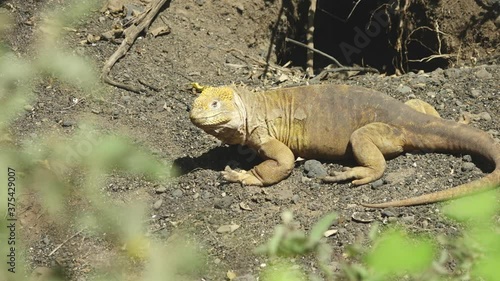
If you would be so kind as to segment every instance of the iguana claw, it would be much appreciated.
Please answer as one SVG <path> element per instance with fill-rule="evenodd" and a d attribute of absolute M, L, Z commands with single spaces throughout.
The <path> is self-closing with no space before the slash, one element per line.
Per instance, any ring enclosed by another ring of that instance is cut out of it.
<path fill-rule="evenodd" d="M 257 178 L 250 172 L 243 170 L 237 171 L 232 169 L 228 166 L 226 166 L 224 171 L 221 172 L 224 179 L 230 182 L 238 182 L 243 184 L 244 185 L 252 185 L 261 186 L 263 185 L 261 181 Z"/>

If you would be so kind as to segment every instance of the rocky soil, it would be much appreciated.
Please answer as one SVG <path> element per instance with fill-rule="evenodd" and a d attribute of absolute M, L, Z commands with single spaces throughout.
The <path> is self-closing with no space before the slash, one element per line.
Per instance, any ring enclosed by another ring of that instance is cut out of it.
<path fill-rule="evenodd" d="M 57 81 L 44 80 L 36 85 L 36 100 L 27 111 L 19 116 L 11 127 L 12 136 L 20 146 L 24 138 L 37 139 L 52 133 L 72 136 L 81 125 L 91 120 L 103 132 L 119 132 L 170 164 L 177 173 L 170 180 L 157 184 L 144 179 L 120 174 L 111 174 L 101 191 L 114 204 L 138 201 L 148 203 L 151 222 L 148 226 L 156 239 L 167 239 L 180 228 L 197 240 L 208 254 L 207 269 L 202 280 L 224 280 L 229 270 L 254 281 L 268 259 L 253 253 L 254 249 L 269 239 L 284 210 L 292 211 L 299 227 L 307 231 L 319 218 L 330 212 L 337 212 L 339 217 L 332 227 L 339 232 L 326 240 L 333 250 L 335 266 L 346 260 L 346 247 L 355 243 L 367 244 L 369 233 L 374 224 L 402 226 L 412 232 L 453 237 L 459 233 L 461 226 L 442 217 L 442 204 L 368 211 L 356 202 L 380 202 L 413 196 L 447 188 L 482 177 L 492 168 L 489 164 L 468 155 L 420 154 L 406 154 L 388 161 L 387 171 L 382 179 L 372 184 L 355 187 L 346 184 L 323 184 L 311 177 L 311 170 L 337 171 L 354 163 L 311 163 L 299 161 L 289 178 L 271 187 L 243 187 L 222 181 L 220 173 L 228 163 L 245 169 L 259 162 L 246 148 L 228 147 L 192 125 L 188 117 L 189 107 L 195 96 L 189 86 L 192 81 L 211 86 L 242 82 L 252 88 L 262 89 L 304 83 L 304 71 L 299 66 L 279 67 L 273 63 L 265 80 L 258 78 L 263 70 L 273 23 L 280 8 L 276 1 L 173 1 L 160 14 L 151 27 L 168 26 L 171 32 L 157 37 L 146 35 L 137 40 L 128 53 L 112 70 L 112 78 L 136 85 L 150 85 L 142 95 L 109 86 L 104 87 L 105 100 L 87 96 Z M 321 83 L 342 83 L 375 89 L 403 101 L 413 98 L 419 98 L 435 106 L 443 118 L 459 121 L 465 116 L 472 126 L 486 131 L 496 139 L 500 139 L 500 68 L 496 59 L 486 64 L 474 65 L 468 62 L 459 67 L 399 75 L 351 73 L 329 74 Z M 37 202 L 37 194 L 30 194 L 25 201 L 21 219 L 29 266 L 33 268 L 58 264 L 64 267 L 70 280 L 88 280 L 97 269 L 114 257 L 116 249 L 112 249 L 105 239 L 86 239 L 85 233 L 79 234 L 73 243 L 65 243 L 54 255 L 49 255 L 52 250 L 76 232 L 74 227 L 54 227 L 54 218 L 50 218 Z M 118 46 L 109 41 L 88 39 L 108 31 L 120 18 L 97 10 L 92 12 L 66 34 L 62 43 L 74 53 L 92 59 L 98 70 Z M 45 15 L 42 8 L 45 4 L 62 5 L 64 1 L 25 1 L 11 0 L 1 2 L 0 6 L 14 17 L 16 23 L 6 40 L 10 50 L 22 56 L 31 56 L 37 53 L 35 42 L 37 28 Z M 297 261 L 313 272 L 317 267 L 309 256 Z M 218 233 L 219 227 L 233 224 L 240 227 L 233 232 Z M 142 6 L 141 2 L 126 2 L 128 9 Z M 71 202 L 75 208 L 85 208 L 78 202 Z M 74 106 L 73 97 L 83 100 Z M 274 53 L 270 61 L 277 62 Z"/>

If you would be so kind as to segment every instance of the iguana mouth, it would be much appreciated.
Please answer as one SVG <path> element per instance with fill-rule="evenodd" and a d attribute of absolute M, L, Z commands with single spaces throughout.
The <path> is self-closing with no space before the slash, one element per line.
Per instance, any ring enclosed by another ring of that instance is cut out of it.
<path fill-rule="evenodd" d="M 219 116 L 225 114 L 225 112 L 221 112 L 210 116 L 196 117 L 190 117 L 191 121 L 196 125 L 205 126 L 217 126 L 228 122 L 231 120 L 228 118 L 224 118 L 223 116 Z"/>

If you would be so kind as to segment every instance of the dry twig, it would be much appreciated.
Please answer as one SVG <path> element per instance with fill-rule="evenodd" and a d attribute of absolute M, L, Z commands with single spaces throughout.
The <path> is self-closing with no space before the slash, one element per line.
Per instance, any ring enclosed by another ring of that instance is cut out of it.
<path fill-rule="evenodd" d="M 361 1 L 362 0 L 358 0 L 355 4 L 351 11 L 350 12 L 347 18 L 346 17 L 346 21 L 350 18 L 356 8 Z"/>
<path fill-rule="evenodd" d="M 117 50 L 107 60 L 103 67 L 101 76 L 103 81 L 111 85 L 130 91 L 137 93 L 140 93 L 142 89 L 140 88 L 113 80 L 109 75 L 112 67 L 114 66 L 116 62 L 126 54 L 137 38 L 139 34 L 148 28 L 153 20 L 165 3 L 170 2 L 170 0 L 157 0 L 150 3 L 142 13 L 134 21 L 131 26 L 125 29 L 124 32 L 125 37 Z"/>
<path fill-rule="evenodd" d="M 231 53 L 234 55 L 235 54 L 231 52 L 236 52 L 242 55 L 243 57 L 248 58 L 254 61 L 260 65 L 266 66 L 270 66 L 272 68 L 285 72 L 289 72 L 290 70 L 284 67 L 274 64 L 270 62 L 267 62 L 257 57 L 255 57 L 251 55 L 246 54 L 241 50 L 235 48 L 231 48 L 229 49 L 224 49 L 224 51 Z M 239 59 L 248 64 L 249 63 L 240 58 L 237 59 Z"/>
<path fill-rule="evenodd" d="M 286 43 L 287 42 L 290 42 L 300 46 L 306 48 L 323 56 L 333 61 L 336 65 L 340 67 L 344 67 L 338 60 L 331 56 L 323 52 L 313 48 L 311 48 L 307 45 L 297 41 L 289 38 L 285 38 Z"/>
<path fill-rule="evenodd" d="M 353 71 L 367 72 L 380 73 L 377 69 L 369 67 L 341 67 L 337 68 L 330 68 L 322 70 L 322 72 L 312 79 L 309 81 L 319 81 L 323 79 L 326 75 L 328 73 L 334 72 Z"/>
<path fill-rule="evenodd" d="M 442 46 L 442 40 L 440 35 L 449 35 L 439 30 L 439 25 L 437 21 L 434 23 L 435 29 L 436 30 L 433 30 L 430 28 L 426 26 L 422 26 L 414 30 L 409 34 L 405 44 L 408 44 L 409 41 L 415 41 L 419 43 L 424 47 L 430 51 L 433 52 L 437 52 L 426 46 L 419 40 L 415 39 L 411 39 L 411 35 L 416 31 L 422 29 L 427 29 L 432 31 L 435 31 L 437 39 L 438 43 L 438 47 L 437 54 L 426 57 L 419 59 L 414 59 L 412 60 L 408 59 L 408 62 L 428 62 L 434 59 L 439 58 L 450 58 L 455 56 L 451 54 L 442 54 L 441 50 Z"/>
<path fill-rule="evenodd" d="M 314 74 L 314 28 L 315 30 L 314 21 L 317 3 L 317 0 L 310 0 L 310 5 L 308 13 L 308 25 L 306 37 L 307 45 L 306 71 L 307 75 L 311 78 Z"/>
<path fill-rule="evenodd" d="M 67 239 L 65 241 L 59 245 L 52 251 L 47 255 L 50 257 L 52 255 L 60 248 L 70 240 L 81 233 L 84 229 L 81 229 L 81 230 L 77 232 Z"/>

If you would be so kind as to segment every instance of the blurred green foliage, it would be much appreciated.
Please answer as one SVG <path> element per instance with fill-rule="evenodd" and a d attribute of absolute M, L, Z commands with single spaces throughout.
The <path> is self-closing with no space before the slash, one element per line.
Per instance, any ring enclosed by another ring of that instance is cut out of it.
<path fill-rule="evenodd" d="M 367 265 L 377 276 L 373 276 L 369 279 L 376 280 L 384 280 L 391 276 L 402 276 L 406 274 L 419 273 L 431 266 L 432 261 L 435 256 L 436 250 L 432 243 L 421 238 L 408 238 L 403 231 L 390 230 L 378 239 L 370 252 L 365 257 Z"/>
<path fill-rule="evenodd" d="M 204 255 L 198 251 L 199 247 L 195 242 L 179 238 L 174 241 L 155 241 L 147 231 L 147 209 L 144 203 L 130 203 L 126 205 L 111 204 L 104 196 L 105 179 L 110 175 L 122 172 L 131 175 L 136 175 L 150 181 L 167 180 L 171 175 L 167 167 L 147 151 L 135 145 L 128 139 L 115 133 L 104 134 L 84 120 L 80 120 L 78 128 L 69 136 L 62 135 L 55 130 L 32 136 L 24 134 L 14 136 L 11 126 L 24 118 L 27 106 L 35 103 L 37 97 L 32 90 L 47 79 L 54 80 L 60 85 L 89 96 L 104 95 L 93 63 L 66 50 L 61 43 L 66 27 L 78 25 L 78 21 L 91 9 L 96 9 L 101 1 L 74 1 L 42 13 L 44 21 L 35 33 L 36 55 L 27 57 L 12 51 L 2 39 L 13 25 L 12 18 L 5 12 L 0 13 L 0 178 L 2 184 L 0 200 L 0 242 L 0 256 L 6 257 L 8 250 L 5 242 L 9 233 L 7 229 L 7 202 L 5 198 L 8 166 L 16 170 L 16 212 L 20 212 L 23 199 L 35 194 L 46 213 L 63 233 L 82 233 L 86 236 L 107 237 L 106 242 L 122 256 L 101 269 L 95 268 L 92 280 L 117 280 L 108 276 L 126 276 L 125 280 L 192 280 L 203 271 Z M 17 223 L 16 250 L 16 274 L 9 273 L 3 257 L 0 266 L 0 280 L 12 281 L 25 280 L 30 270 L 27 266 L 22 245 L 19 222 Z M 80 201 L 85 208 L 76 208 L 69 202 Z M 126 260 L 136 263 L 135 267 L 126 266 Z M 25 225 L 22 231 L 28 231 Z M 54 281 L 61 277 L 55 276 Z"/>
<path fill-rule="evenodd" d="M 268 267 L 264 269 L 260 275 L 260 280 L 265 281 L 304 281 L 308 280 L 307 276 L 304 272 L 298 265 L 288 261 L 284 259 L 278 259 L 273 261 L 273 263 Z"/>
<path fill-rule="evenodd" d="M 312 254 L 315 256 L 321 271 L 329 279 L 333 278 L 333 273 L 329 266 L 331 259 L 332 250 L 322 238 L 325 232 L 337 218 L 336 214 L 332 213 L 325 216 L 321 219 L 313 226 L 309 235 L 303 231 L 296 228 L 292 213 L 287 211 L 282 214 L 283 224 L 276 226 L 273 236 L 267 244 L 261 246 L 257 249 L 257 253 L 266 254 L 271 258 L 271 263 L 269 269 L 263 272 L 262 279 L 270 281 L 284 280 L 293 272 L 297 278 L 292 280 L 305 280 L 305 275 L 296 264 L 290 263 L 281 258 L 286 257 L 302 256 Z"/>
<path fill-rule="evenodd" d="M 355 244 L 348 248 L 349 262 L 341 262 L 340 271 L 335 272 L 332 267 L 331 251 L 325 250 L 330 248 L 323 235 L 335 218 L 334 214 L 327 215 L 312 228 L 309 235 L 302 231 L 294 228 L 295 223 L 290 213 L 283 213 L 283 224 L 276 227 L 273 236 L 268 243 L 259 248 L 259 253 L 267 254 L 271 259 L 270 266 L 262 276 L 271 281 L 283 280 L 281 276 L 287 276 L 293 268 L 298 276 L 305 276 L 302 270 L 289 257 L 298 257 L 312 254 L 316 256 L 321 275 L 313 275 L 306 279 L 297 280 L 340 280 L 361 281 L 406 280 L 500 280 L 500 227 L 498 219 L 500 215 L 498 203 L 498 191 L 494 190 L 455 200 L 446 204 L 443 209 L 446 216 L 465 226 L 461 236 L 455 237 L 439 235 L 433 239 L 424 235 L 410 234 L 403 230 L 391 226 L 380 232 L 378 227 L 374 227 L 369 236 L 372 240 L 372 247 Z M 455 265 L 453 270 L 448 269 L 451 263 Z M 272 271 L 274 275 L 267 274 Z"/>

